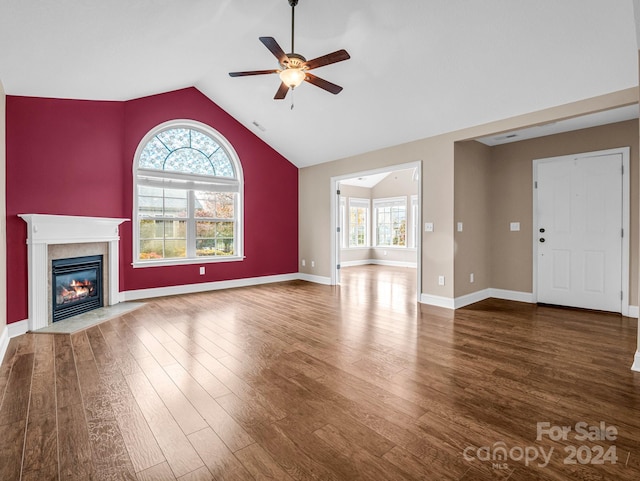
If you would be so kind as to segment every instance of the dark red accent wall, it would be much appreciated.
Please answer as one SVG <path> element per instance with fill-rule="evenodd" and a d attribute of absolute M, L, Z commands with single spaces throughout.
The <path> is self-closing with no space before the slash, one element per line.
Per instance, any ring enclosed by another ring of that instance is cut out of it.
<path fill-rule="evenodd" d="M 297 272 L 298 244 L 298 172 L 296 167 L 244 127 L 195 88 L 176 91 L 124 102 L 85 101 L 7 96 L 7 318 L 10 323 L 28 318 L 27 290 L 26 224 L 16 214 L 35 213 L 133 218 L 133 158 L 138 144 L 148 131 L 162 122 L 177 119 L 191 119 L 205 123 L 220 132 L 234 147 L 241 161 L 244 174 L 244 246 L 246 259 L 242 261 L 207 264 L 206 275 L 199 275 L 199 264 L 133 269 L 132 223 L 127 221 L 120 227 L 120 289 L 125 291 L 282 274 Z"/>

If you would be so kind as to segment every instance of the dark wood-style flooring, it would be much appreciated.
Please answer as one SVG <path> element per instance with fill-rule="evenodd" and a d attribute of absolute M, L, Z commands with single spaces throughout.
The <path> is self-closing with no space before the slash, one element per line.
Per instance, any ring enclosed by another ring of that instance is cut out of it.
<path fill-rule="evenodd" d="M 615 315 L 491 300 L 453 311 L 415 304 L 415 270 L 366 266 L 342 270 L 343 287 L 329 287 L 300 281 L 151 300 L 143 308 L 73 335 L 29 334 L 12 339 L 0 371 L 0 480 L 265 480 L 640 480 L 640 374 L 629 371 L 636 345 L 637 321 Z M 608 440 L 577 440 L 575 426 L 583 421 L 586 427 L 609 426 Z M 537 422 L 570 427 L 566 440 L 552 440 L 546 433 L 537 441 Z M 541 450 L 551 454 L 548 465 L 542 466 Z"/>

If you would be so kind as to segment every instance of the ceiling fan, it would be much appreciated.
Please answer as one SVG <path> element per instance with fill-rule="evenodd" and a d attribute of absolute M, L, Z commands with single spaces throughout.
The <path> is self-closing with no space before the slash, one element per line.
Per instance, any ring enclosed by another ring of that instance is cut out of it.
<path fill-rule="evenodd" d="M 228 73 L 232 77 L 250 76 L 277 73 L 282 81 L 273 99 L 279 100 L 284 99 L 290 89 L 294 89 L 305 81 L 336 95 L 342 91 L 342 87 L 309 73 L 310 70 L 349 59 L 349 54 L 343 49 L 328 54 L 308 61 L 302 55 L 295 53 L 294 42 L 295 10 L 298 0 L 287 0 L 292 8 L 291 45 L 291 53 L 286 54 L 273 37 L 259 37 L 259 39 L 277 59 L 280 65 L 280 69 L 233 72 Z"/>

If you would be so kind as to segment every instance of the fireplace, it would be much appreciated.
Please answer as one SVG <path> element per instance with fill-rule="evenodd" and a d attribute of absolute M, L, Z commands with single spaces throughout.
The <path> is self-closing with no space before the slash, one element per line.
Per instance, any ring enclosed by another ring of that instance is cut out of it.
<path fill-rule="evenodd" d="M 51 282 L 52 290 L 52 321 L 54 322 L 104 306 L 102 281 L 103 277 L 102 270 L 103 256 L 99 255 L 60 259 L 52 260 L 52 278 Z"/>
<path fill-rule="evenodd" d="M 27 223 L 27 230 L 29 330 L 36 330 L 46 327 L 52 323 L 52 316 L 54 297 L 51 271 L 53 260 L 83 256 L 103 255 L 102 277 L 98 281 L 103 289 L 102 301 L 105 306 L 111 306 L 120 302 L 119 281 L 119 237 L 118 226 L 128 219 L 39 214 L 18 214 Z"/>

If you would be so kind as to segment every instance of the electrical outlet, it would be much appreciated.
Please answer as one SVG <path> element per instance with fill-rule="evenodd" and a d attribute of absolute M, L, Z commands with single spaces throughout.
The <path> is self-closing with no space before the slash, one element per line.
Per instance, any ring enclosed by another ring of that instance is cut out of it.
<path fill-rule="evenodd" d="M 426 223 L 425 224 L 425 232 L 433 232 L 434 230 L 434 225 L 432 222 L 428 222 Z"/>
<path fill-rule="evenodd" d="M 206 274 L 205 273 L 205 266 L 200 266 L 199 270 L 199 274 L 202 275 Z"/>
<path fill-rule="evenodd" d="M 311 266 L 312 268 L 315 267 L 315 261 L 312 260 L 311 262 Z"/>
<path fill-rule="evenodd" d="M 438 285 L 443 286 L 445 285 L 445 276 L 439 276 L 438 279 Z"/>
<path fill-rule="evenodd" d="M 520 231 L 520 222 L 511 222 L 510 225 L 510 231 Z"/>
<path fill-rule="evenodd" d="M 462 222 L 458 222 L 457 225 L 457 230 L 458 232 L 462 232 L 463 230 L 463 224 Z"/>
<path fill-rule="evenodd" d="M 383 253 L 384 256 L 387 256 L 388 254 L 387 250 L 384 250 Z"/>
<path fill-rule="evenodd" d="M 474 283 L 474 273 L 470 273 L 470 283 Z"/>
<path fill-rule="evenodd" d="M 301 264 L 304 268 L 306 265 L 306 260 L 304 259 L 301 260 Z"/>

